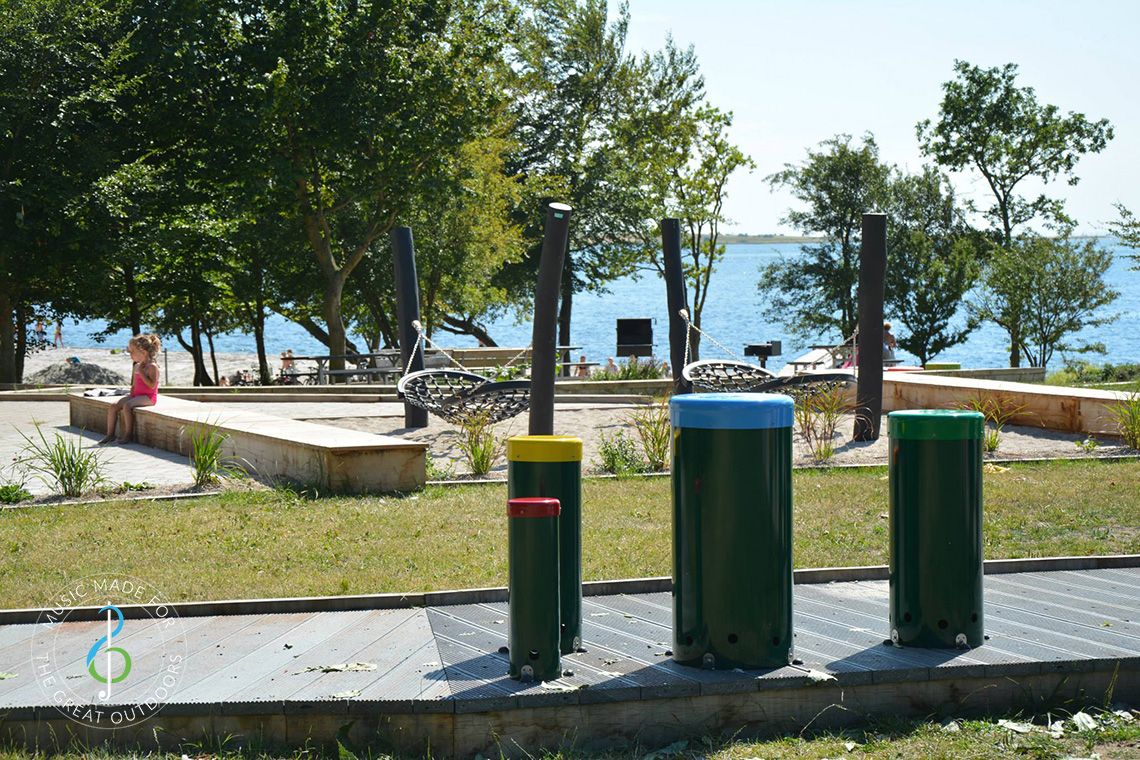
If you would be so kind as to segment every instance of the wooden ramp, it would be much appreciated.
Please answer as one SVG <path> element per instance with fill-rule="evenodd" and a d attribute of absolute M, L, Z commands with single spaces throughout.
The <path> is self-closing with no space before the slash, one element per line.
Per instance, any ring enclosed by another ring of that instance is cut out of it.
<path fill-rule="evenodd" d="M 583 750 L 630 745 L 659 747 L 683 737 L 730 734 L 742 737 L 850 724 L 881 715 L 942 716 L 1043 709 L 1140 700 L 1140 568 L 988 574 L 985 583 L 987 644 L 972 651 L 901 649 L 886 645 L 888 590 L 885 580 L 795 585 L 796 665 L 761 671 L 711 671 L 680 666 L 670 660 L 671 594 L 665 592 L 587 596 L 584 601 L 584 652 L 563 657 L 564 678 L 545 685 L 522 684 L 506 678 L 506 604 L 476 599 L 501 598 L 501 591 L 450 593 L 464 603 L 405 608 L 314 612 L 263 612 L 259 602 L 233 602 L 233 614 L 190 615 L 193 605 L 182 611 L 186 656 L 183 677 L 160 713 L 136 727 L 114 731 L 87 729 L 64 718 L 38 683 L 28 644 L 41 626 L 27 623 L 0 625 L 0 669 L 16 675 L 0 682 L 0 739 L 46 747 L 71 734 L 89 742 L 112 741 L 122 746 L 167 747 L 213 735 L 279 747 L 332 746 L 339 731 L 352 748 L 441 756 L 516 755 L 565 746 Z M 60 623 L 54 652 L 80 675 L 84 654 L 103 628 L 102 621 Z M 114 641 L 142 664 L 154 644 L 154 627 L 128 620 L 137 631 Z M 31 612 L 0 614 L 2 620 L 27 619 Z M 124 705 L 132 700 L 129 689 L 119 694 Z"/>
<path fill-rule="evenodd" d="M 261 478 L 287 478 L 295 482 L 314 485 L 326 492 L 367 493 L 416 490 L 426 483 L 426 443 L 338 428 L 160 395 L 154 406 L 140 408 L 135 411 L 136 441 L 141 444 L 186 455 L 190 453 L 192 432 L 197 428 L 213 428 L 226 436 L 225 449 L 227 455 Z M 105 432 L 107 408 L 119 397 L 85 397 L 81 393 L 68 395 L 71 425 L 86 430 Z"/>

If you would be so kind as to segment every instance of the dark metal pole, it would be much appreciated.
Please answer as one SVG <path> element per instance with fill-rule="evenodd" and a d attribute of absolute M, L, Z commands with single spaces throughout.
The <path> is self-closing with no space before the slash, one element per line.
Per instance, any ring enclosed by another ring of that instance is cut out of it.
<path fill-rule="evenodd" d="M 531 385 L 529 404 L 529 435 L 553 435 L 554 392 L 556 363 L 557 318 L 563 266 L 568 239 L 569 220 L 572 212 L 571 206 L 552 202 L 548 207 L 535 298 L 532 345 Z"/>
<path fill-rule="evenodd" d="M 883 332 L 886 255 L 886 215 L 881 213 L 863 214 L 858 297 L 858 335 L 856 344 L 858 363 L 857 407 L 853 438 L 857 441 L 877 440 L 880 434 L 883 385 Z"/>
<path fill-rule="evenodd" d="M 687 324 L 685 320 L 680 314 L 680 310 L 688 310 L 687 295 L 681 258 L 681 240 L 680 219 L 668 218 L 660 222 L 669 315 L 670 360 L 674 387 L 673 391 L 674 395 L 690 393 L 692 389 L 691 384 L 683 378 L 682 373 L 685 361 L 685 351 Z"/>
<path fill-rule="evenodd" d="M 424 369 L 423 352 L 416 349 L 419 336 L 412 322 L 419 322 L 419 296 L 412 231 L 410 227 L 395 227 L 390 234 L 393 256 L 396 290 L 398 335 L 401 351 L 401 370 L 418 371 Z M 422 428 L 428 425 L 428 412 L 405 402 L 405 428 Z M 414 354 L 409 369 L 409 358 Z"/>

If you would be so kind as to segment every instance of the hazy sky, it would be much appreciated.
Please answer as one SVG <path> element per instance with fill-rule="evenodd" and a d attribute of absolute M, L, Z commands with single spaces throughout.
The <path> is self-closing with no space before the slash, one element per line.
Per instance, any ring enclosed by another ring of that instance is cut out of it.
<path fill-rule="evenodd" d="M 838 133 L 874 133 L 882 160 L 915 171 L 923 164 L 915 135 L 916 122 L 937 116 L 942 83 L 952 78 L 953 61 L 960 58 L 983 67 L 1017 63 L 1019 86 L 1034 86 L 1039 101 L 1084 114 L 1091 120 L 1109 118 L 1117 134 L 1104 151 L 1077 163 L 1078 186 L 1054 181 L 1047 192 L 1065 199 L 1082 232 L 1097 233 L 1116 215 L 1111 205 L 1118 200 L 1140 214 L 1140 3 L 1129 1 L 1039 2 L 1000 0 L 947 2 L 866 0 L 856 3 L 833 0 L 630 0 L 630 51 L 660 48 L 669 32 L 680 46 L 694 45 L 712 105 L 735 112 L 734 140 L 758 165 L 750 175 L 739 173 L 730 181 L 726 212 L 733 221 L 725 231 L 757 233 L 794 231 L 780 220 L 794 201 L 784 190 L 773 191 L 763 179 L 786 164 L 803 161 L 806 149 Z M 986 203 L 984 181 L 975 175 L 958 175 L 953 178 L 960 193 Z"/>

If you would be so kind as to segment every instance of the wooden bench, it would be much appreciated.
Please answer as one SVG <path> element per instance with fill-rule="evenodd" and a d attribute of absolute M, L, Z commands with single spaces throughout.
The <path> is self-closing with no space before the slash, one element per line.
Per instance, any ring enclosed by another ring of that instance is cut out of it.
<path fill-rule="evenodd" d="M 426 480 L 426 444 L 385 436 L 277 417 L 258 412 L 229 409 L 219 406 L 160 395 L 155 406 L 135 410 L 135 436 L 140 444 L 189 456 L 193 429 L 198 425 L 213 428 L 226 435 L 225 453 L 261 479 L 287 478 L 305 484 L 312 484 L 327 492 L 350 493 L 370 493 L 413 490 L 422 487 Z M 107 409 L 118 397 L 86 397 L 79 393 L 69 395 L 70 422 L 72 426 L 100 433 L 105 432 Z"/>

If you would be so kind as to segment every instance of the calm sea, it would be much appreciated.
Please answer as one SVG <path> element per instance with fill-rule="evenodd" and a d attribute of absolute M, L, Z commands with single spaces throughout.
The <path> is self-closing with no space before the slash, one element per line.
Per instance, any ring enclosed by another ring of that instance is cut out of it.
<path fill-rule="evenodd" d="M 782 257 L 799 256 L 798 244 L 730 245 L 713 276 L 703 318 L 703 330 L 734 353 L 742 356 L 744 344 L 782 339 L 784 354 L 767 365 L 776 369 L 803 352 L 807 343 L 830 342 L 839 336 L 818 336 L 822 340 L 802 341 L 793 340 L 783 325 L 766 320 L 763 301 L 756 287 L 762 265 Z M 668 322 L 664 282 L 654 272 L 638 277 L 628 277 L 611 283 L 606 294 L 576 296 L 573 311 L 572 341 L 590 361 L 602 361 L 615 354 L 617 318 L 651 318 L 655 320 L 653 337 L 657 356 L 668 357 Z M 1107 311 L 1120 317 L 1108 325 L 1084 331 L 1075 337 L 1083 341 L 1105 343 L 1107 356 L 1089 355 L 1094 362 L 1140 362 L 1140 271 L 1131 271 L 1126 249 L 1107 245 L 1117 254 L 1106 280 L 1122 294 Z M 1007 336 L 999 327 L 987 324 L 974 331 L 966 342 L 939 355 L 936 360 L 960 362 L 963 367 L 1008 366 Z M 290 347 L 298 354 L 323 353 L 328 351 L 300 327 L 274 314 L 268 322 L 267 349 L 272 358 Z M 129 337 L 125 330 L 100 344 L 90 337 L 105 326 L 100 319 L 75 323 L 69 319 L 64 326 L 65 342 L 74 347 L 123 346 Z M 525 346 L 531 342 L 531 322 L 518 323 L 511 317 L 491 324 L 490 332 L 501 346 Z M 229 334 L 214 338 L 218 352 L 255 352 L 251 334 Z M 443 346 L 474 346 L 474 339 L 439 333 L 436 341 Z M 702 346 L 702 358 L 714 358 L 725 354 L 707 341 Z M 1061 368 L 1061 356 L 1055 356 L 1049 368 Z M 896 335 L 906 334 L 903 328 L 896 325 Z M 902 358 L 914 359 L 900 351 Z"/>

